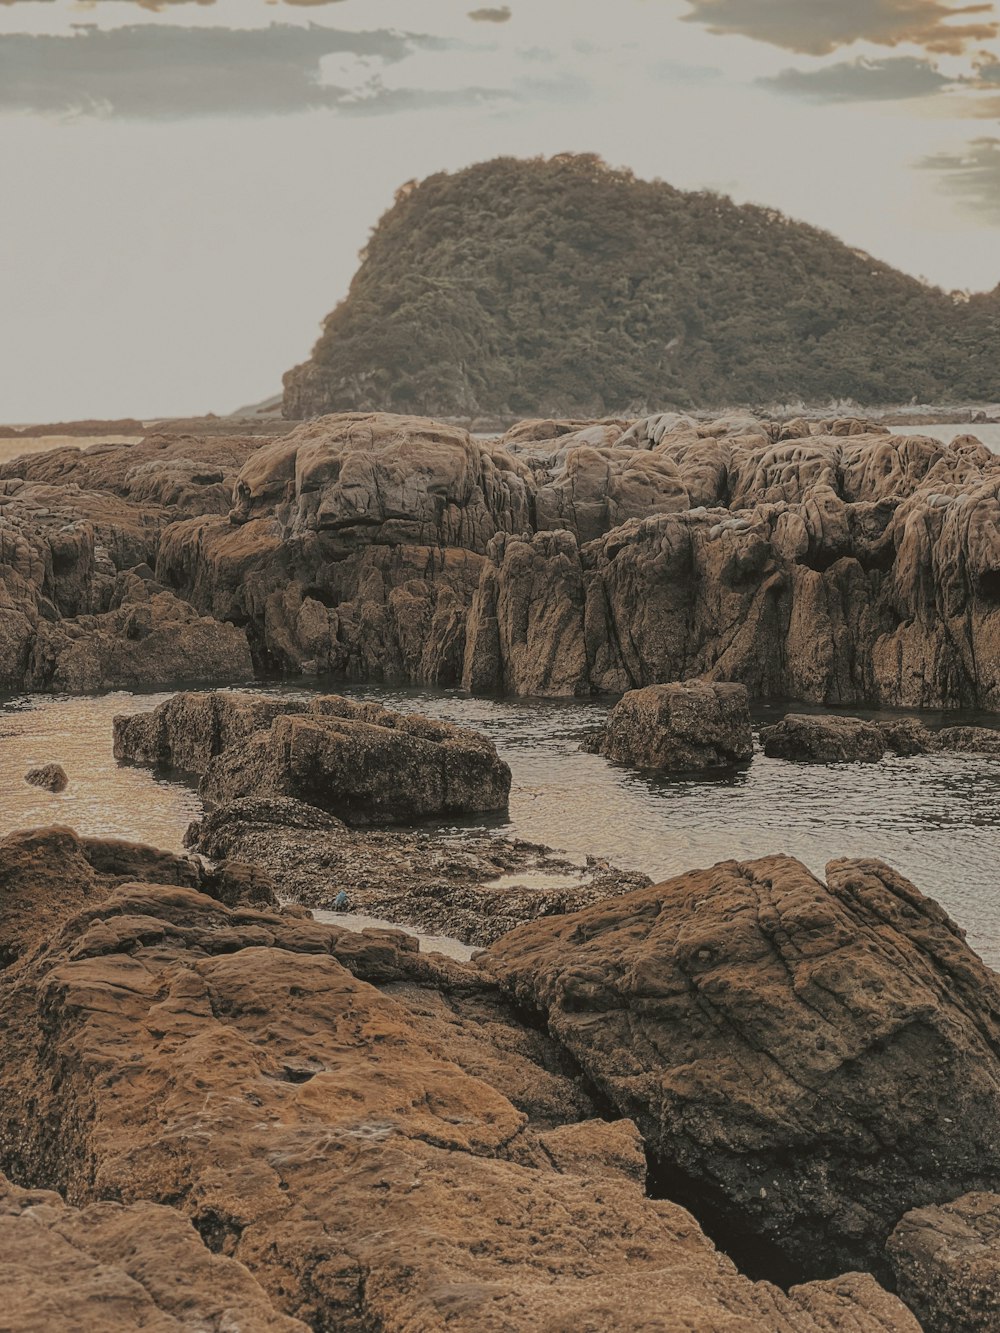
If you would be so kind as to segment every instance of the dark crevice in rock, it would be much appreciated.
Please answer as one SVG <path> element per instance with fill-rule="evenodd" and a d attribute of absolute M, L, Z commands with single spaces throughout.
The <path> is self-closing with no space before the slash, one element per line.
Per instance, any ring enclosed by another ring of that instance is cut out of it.
<path fill-rule="evenodd" d="M 818 1254 L 815 1265 L 796 1264 L 773 1243 L 748 1229 L 744 1221 L 737 1217 L 723 1194 L 684 1172 L 677 1164 L 657 1157 L 647 1147 L 647 1194 L 650 1198 L 669 1200 L 687 1209 L 719 1250 L 726 1254 L 743 1274 L 755 1281 L 768 1281 L 786 1290 L 795 1284 L 837 1276 L 839 1269 L 823 1262 L 823 1256 Z"/>

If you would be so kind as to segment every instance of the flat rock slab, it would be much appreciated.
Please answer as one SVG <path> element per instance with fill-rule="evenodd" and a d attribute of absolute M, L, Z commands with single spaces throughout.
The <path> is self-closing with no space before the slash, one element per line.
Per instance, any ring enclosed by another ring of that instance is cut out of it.
<path fill-rule="evenodd" d="M 201 774 L 201 795 L 212 804 L 260 796 L 292 797 L 328 811 L 351 822 L 404 821 L 448 815 L 481 813 L 506 809 L 511 781 L 510 771 L 487 738 L 470 730 L 334 695 L 321 696 L 302 702 L 252 694 L 178 695 L 150 713 L 115 718 L 115 756 L 133 762 L 181 768 Z"/>

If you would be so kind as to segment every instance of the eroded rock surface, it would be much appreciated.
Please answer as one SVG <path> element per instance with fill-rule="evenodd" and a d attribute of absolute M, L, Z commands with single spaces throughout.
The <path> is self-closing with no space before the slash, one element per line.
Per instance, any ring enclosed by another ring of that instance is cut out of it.
<path fill-rule="evenodd" d="M 419 955 L 393 935 L 353 935 L 297 918 L 226 909 L 189 889 L 132 885 L 73 917 L 50 946 L 0 977 L 0 1156 L 18 1175 L 61 1187 L 74 1205 L 105 1195 L 125 1204 L 170 1199 L 217 1252 L 245 1264 L 279 1310 L 319 1329 L 467 1329 L 700 1327 L 764 1333 L 816 1333 L 851 1327 L 861 1333 L 914 1333 L 917 1326 L 903 1306 L 868 1277 L 854 1275 L 783 1291 L 739 1275 L 680 1206 L 643 1196 L 643 1154 L 634 1127 L 623 1123 L 550 1124 L 553 1114 L 588 1121 L 586 1094 L 545 1053 L 546 1037 L 525 1038 L 486 979 L 472 969 Z"/>
<path fill-rule="evenodd" d="M 649 770 L 681 772 L 727 767 L 747 761 L 754 751 L 747 691 L 743 685 L 692 682 L 658 685 L 627 693 L 613 709 L 598 747 L 601 753 L 616 762 Z"/>
<path fill-rule="evenodd" d="M 3 1327 L 24 1333 L 133 1333 L 137 1329 L 168 1333 L 199 1329 L 239 1329 L 243 1333 L 306 1333 L 306 1324 L 281 1314 L 243 1265 L 210 1251 L 187 1219 L 173 1209 L 139 1201 L 127 1206 L 111 1202 L 95 1203 L 80 1209 L 70 1208 L 52 1191 L 18 1188 L 0 1175 L 0 1250 L 3 1273 Z"/>
<path fill-rule="evenodd" d="M 81 837 L 68 827 L 56 826 L 13 833 L 0 840 L 0 968 L 56 934 L 63 921 L 85 907 L 103 900 L 119 883 L 130 881 L 152 882 L 195 888 L 234 907 L 238 904 L 274 905 L 274 883 L 267 871 L 224 857 L 210 870 L 193 857 L 179 856 L 140 844 L 114 839 Z"/>
<path fill-rule="evenodd" d="M 714 1205 L 735 1236 L 756 1237 L 814 1275 L 857 1265 L 884 1272 L 883 1244 L 900 1217 L 910 1208 L 949 1200 L 965 1190 L 996 1188 L 1000 1143 L 1000 982 L 968 948 L 944 911 L 880 861 L 834 861 L 823 884 L 792 858 L 774 857 L 750 863 L 725 862 L 567 917 L 524 925 L 491 947 L 484 960 L 513 999 L 533 1008 L 620 1113 L 637 1120 L 667 1191 Z"/>
<path fill-rule="evenodd" d="M 925 1333 L 990 1333 L 1000 1327 L 1000 1194 L 972 1193 L 950 1203 L 915 1210 L 904 1217 L 891 1235 L 887 1246 L 901 1296 L 917 1315 Z"/>
<path fill-rule="evenodd" d="M 292 797 L 335 813 L 351 822 L 410 820 L 432 816 L 497 811 L 506 807 L 511 781 L 510 771 L 488 739 L 473 731 L 422 717 L 395 713 L 374 703 L 321 694 L 302 702 L 254 694 L 177 695 L 151 712 L 115 718 L 114 753 L 119 760 L 184 769 L 202 775 L 201 792 L 213 805 L 254 796 Z"/>

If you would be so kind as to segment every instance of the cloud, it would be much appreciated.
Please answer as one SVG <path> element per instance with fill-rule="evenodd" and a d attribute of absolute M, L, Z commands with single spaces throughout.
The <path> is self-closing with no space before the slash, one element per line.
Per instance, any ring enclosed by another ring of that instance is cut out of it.
<path fill-rule="evenodd" d="M 994 3 L 955 4 L 953 0 L 762 0 L 687 0 L 690 10 L 683 20 L 703 24 L 716 35 L 738 34 L 803 54 L 824 55 L 860 40 L 888 47 L 911 42 L 933 53 L 960 54 L 972 44 L 996 38 L 1000 28 Z"/>
<path fill-rule="evenodd" d="M 512 12 L 509 6 L 489 7 L 479 8 L 469 12 L 467 16 L 475 22 L 507 23 L 512 17 Z"/>
<path fill-rule="evenodd" d="M 939 173 L 941 186 L 957 197 L 969 213 L 1000 226 L 1000 138 L 984 137 L 971 141 L 963 151 L 945 151 L 922 159 L 916 164 L 919 168 Z"/>
<path fill-rule="evenodd" d="M 378 72 L 421 50 L 441 50 L 449 44 L 441 39 L 384 29 L 352 33 L 314 25 L 304 27 L 276 24 L 264 29 L 193 28 L 152 24 L 103 30 L 88 25 L 63 36 L 16 34 L 0 35 L 0 110 L 69 115 L 97 115 L 152 119 L 175 119 L 194 116 L 276 114 L 319 108 L 353 109 L 363 99 L 366 111 L 397 109 L 402 93 L 382 88 Z M 350 65 L 350 75 L 337 86 L 322 81 L 322 60 L 338 55 Z M 413 91 L 411 106 L 420 102 L 419 90 Z"/>
<path fill-rule="evenodd" d="M 860 60 L 839 63 L 811 70 L 786 69 L 774 76 L 757 79 L 757 83 L 780 93 L 826 103 L 901 100 L 932 95 L 954 83 L 929 61 L 911 57 L 891 57 L 879 60 Z"/>

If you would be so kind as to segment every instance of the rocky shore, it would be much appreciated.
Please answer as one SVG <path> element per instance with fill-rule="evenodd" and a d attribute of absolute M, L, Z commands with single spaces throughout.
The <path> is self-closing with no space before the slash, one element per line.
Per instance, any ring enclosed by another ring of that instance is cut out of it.
<path fill-rule="evenodd" d="M 943 909 L 881 860 L 835 860 L 820 879 L 791 856 L 726 861 L 658 884 L 595 859 L 586 864 L 489 832 L 507 804 L 512 772 L 485 735 L 332 693 L 304 697 L 192 690 L 114 721 L 115 758 L 199 785 L 206 812 L 187 831 L 187 855 L 46 826 L 0 840 L 0 1231 L 7 1302 L 18 1330 L 168 1328 L 366 1333 L 664 1330 L 668 1333 L 994 1333 L 1000 1315 L 1000 984 Z M 175 678 L 240 684 L 262 670 L 445 682 L 555 695 L 611 688 L 624 694 L 594 745 L 615 762 L 653 771 L 717 771 L 754 761 L 749 700 L 783 693 L 810 703 L 995 703 L 1000 465 L 978 444 L 883 436 L 868 423 L 534 422 L 487 443 L 429 421 L 341 416 L 307 424 L 281 440 L 148 438 L 140 446 L 38 455 L 0 468 L 0 667 L 5 688 L 99 689 Z M 786 760 L 849 763 L 950 749 L 996 753 L 996 732 L 793 711 L 761 735 L 765 751 Z M 311 907 L 375 916 L 485 947 L 467 963 L 424 950 L 411 934 L 317 921 Z M 458 839 L 441 828 L 471 818 L 476 832 Z"/>
<path fill-rule="evenodd" d="M 150 436 L 139 445 L 57 450 L 0 466 L 0 579 L 5 615 L 0 646 L 0 686 L 77 689 L 192 679 L 236 679 L 252 669 L 568 696 L 694 679 L 743 683 L 753 698 L 777 697 L 837 705 L 998 708 L 1000 461 L 971 435 L 946 445 L 860 420 L 767 422 L 744 416 L 708 423 L 674 415 L 593 423 L 533 420 L 485 442 L 440 422 L 375 414 L 321 418 L 281 436 Z"/>
<path fill-rule="evenodd" d="M 265 881 L 234 862 L 207 872 L 195 862 L 126 844 L 94 843 L 55 828 L 17 836 L 0 846 L 0 1168 L 0 1216 L 14 1305 L 28 1327 L 68 1328 L 66 1275 L 80 1274 L 75 1328 L 139 1326 L 139 1310 L 177 1318 L 182 1297 L 187 1320 L 229 1319 L 242 1329 L 726 1328 L 795 1333 L 989 1329 L 998 1309 L 989 1217 L 995 1216 L 1000 1115 L 1000 988 L 938 906 L 877 861 L 830 866 L 825 885 L 789 858 L 725 864 L 512 931 L 469 965 L 419 952 L 416 940 L 391 931 L 356 932 L 313 922 L 301 907 L 278 908 Z M 101 1301 L 115 1294 L 113 1319 L 101 1323 Z M 971 1239 L 955 1249 L 957 1218 Z"/>

